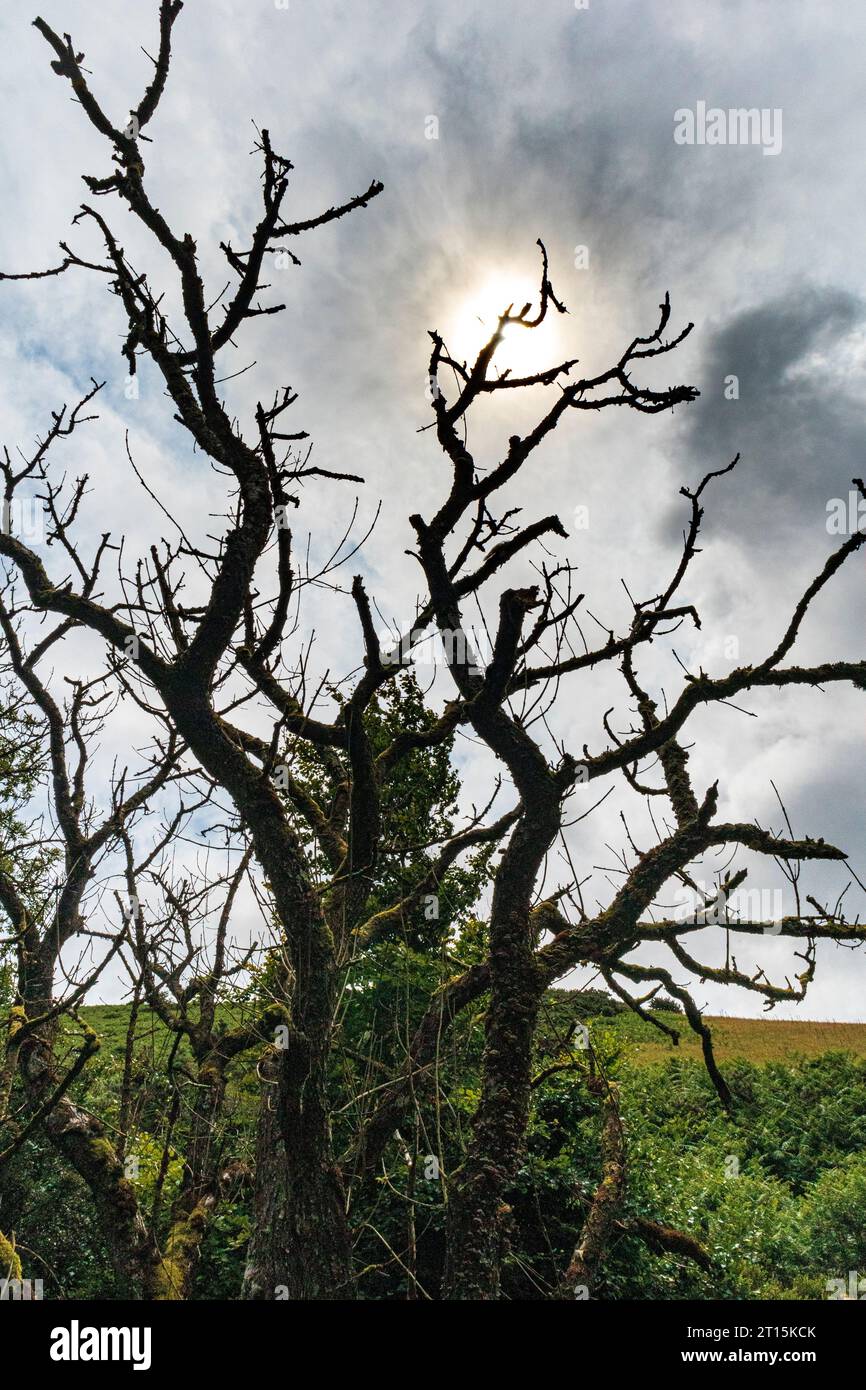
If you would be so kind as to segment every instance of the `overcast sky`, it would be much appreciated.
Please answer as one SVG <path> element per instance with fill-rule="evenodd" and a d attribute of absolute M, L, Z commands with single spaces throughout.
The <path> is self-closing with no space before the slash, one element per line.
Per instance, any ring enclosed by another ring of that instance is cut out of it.
<path fill-rule="evenodd" d="M 616 411 L 566 418 L 507 495 L 528 522 L 555 509 L 573 535 L 556 552 L 575 560 L 593 613 L 619 631 L 631 616 L 627 596 L 655 595 L 675 569 L 686 506 L 678 491 L 741 453 L 741 466 L 709 491 L 703 545 L 682 596 L 699 607 L 704 626 L 656 647 L 640 668 L 659 698 L 676 699 L 684 665 L 717 673 L 768 654 L 838 535 L 828 535 L 827 506 L 863 474 L 864 302 L 862 161 L 866 124 L 861 97 L 866 10 L 837 1 L 592 0 L 584 10 L 567 0 L 334 3 L 330 0 L 188 0 L 175 29 L 173 72 L 146 149 L 148 186 L 176 229 L 194 234 L 208 287 L 216 296 L 227 279 L 220 240 L 243 246 L 259 211 L 253 120 L 294 163 L 287 217 L 305 218 L 382 180 L 386 191 L 365 210 L 296 244 L 303 266 L 273 270 L 273 294 L 288 311 L 250 323 L 224 358 L 226 374 L 257 364 L 226 387 L 242 419 L 279 385 L 299 391 L 292 427 L 311 432 L 317 464 L 362 474 L 358 535 L 382 508 L 376 530 L 349 571 L 360 570 L 385 622 L 409 623 L 419 583 L 408 513 L 430 513 L 449 482 L 426 422 L 427 329 L 439 329 L 461 357 L 481 345 L 484 317 L 538 283 L 538 236 L 548 245 L 552 283 L 570 312 L 519 349 L 533 369 L 576 355 L 583 373 L 608 367 L 635 335 L 653 331 L 663 293 L 671 291 L 673 329 L 693 320 L 694 333 L 652 381 L 695 383 L 699 402 L 658 419 Z M 124 455 L 124 430 L 152 488 L 202 536 L 223 501 L 222 485 L 191 455 L 151 372 L 143 371 L 139 400 L 126 399 L 121 316 L 99 278 L 75 272 L 40 284 L 0 285 L 0 443 L 28 445 L 52 409 L 99 377 L 107 380 L 99 421 L 65 450 L 69 474 L 87 469 L 93 485 L 83 535 L 125 534 L 128 557 L 145 552 L 166 527 L 139 489 Z M 774 780 L 799 835 L 823 836 L 845 848 L 864 877 L 864 697 L 834 688 L 757 696 L 708 713 L 689 727 L 697 791 L 720 779 L 720 816 L 781 828 Z M 79 174 L 106 174 L 108 153 L 51 69 L 28 2 L 6 0 L 0 21 L 2 115 L 0 267 L 12 271 L 52 265 L 85 192 Z M 149 0 L 46 0 L 42 16 L 73 38 L 102 102 L 120 124 L 148 80 L 157 6 Z M 813 607 L 795 659 L 863 658 L 865 561 L 860 555 Z M 608 900 L 612 851 L 623 843 L 621 810 L 638 845 L 653 843 L 645 808 L 620 789 L 570 836 L 589 902 Z M 576 753 L 605 746 L 601 715 L 615 702 L 620 728 L 628 722 L 622 684 L 604 674 L 563 686 L 554 727 Z M 865 1019 L 866 957 L 829 946 L 820 952 L 818 976 L 799 1017 Z M 773 115 L 775 144 L 677 144 L 676 112 L 753 107 Z M 322 594 L 306 611 L 320 672 L 349 670 L 360 657 L 352 601 L 346 595 Z M 545 410 L 545 390 L 494 403 L 470 425 L 477 459 L 487 466 Z M 343 530 L 354 494 L 319 483 L 305 492 L 294 529 L 322 557 Z M 169 275 L 120 206 L 101 203 L 134 261 L 172 292 Z M 740 955 L 781 979 L 797 966 L 790 945 L 772 937 Z M 458 747 L 468 800 L 485 801 L 492 765 L 465 740 Z M 758 1013 L 756 996 L 696 984 L 695 997 L 713 1012 Z M 804 868 L 805 888 L 830 901 L 847 877 Z M 753 888 L 777 888 L 773 867 L 749 859 Z M 128 728 L 109 735 L 104 755 L 122 751 Z M 549 866 L 548 887 L 565 882 L 565 865 Z M 83 255 L 98 253 L 85 232 L 74 233 Z M 573 529 L 578 508 L 588 508 L 589 527 Z M 708 962 L 718 963 L 719 942 L 705 941 Z"/>

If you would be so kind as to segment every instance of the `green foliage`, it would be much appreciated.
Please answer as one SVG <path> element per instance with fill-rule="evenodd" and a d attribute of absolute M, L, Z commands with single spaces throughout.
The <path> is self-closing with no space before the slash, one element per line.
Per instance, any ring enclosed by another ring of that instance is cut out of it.
<path fill-rule="evenodd" d="M 235 1300 L 242 1285 L 246 1249 L 250 1234 L 250 1219 L 245 1204 L 240 1201 L 222 1200 L 209 1223 L 201 1248 L 196 1273 L 196 1296 L 202 1300 Z"/>
<path fill-rule="evenodd" d="M 404 899 L 429 871 L 437 855 L 437 847 L 454 833 L 461 781 L 453 765 L 454 735 L 432 747 L 411 752 L 390 769 L 379 790 L 383 841 L 367 915 L 372 916 Z M 436 949 L 472 909 L 487 879 L 492 849 L 484 846 L 444 873 L 436 892 L 436 904 L 421 902 L 406 910 L 399 921 L 385 929 L 383 940 L 404 942 L 414 950 Z M 424 733 L 436 723 L 436 717 L 426 706 L 414 672 L 408 669 L 383 689 L 371 705 L 364 719 L 374 758 L 382 753 L 400 733 Z M 321 807 L 329 805 L 332 792 L 316 748 L 298 743 L 287 756 L 294 776 Z M 302 817 L 295 816 L 296 831 L 304 842 L 311 844 L 314 838 Z"/>
<path fill-rule="evenodd" d="M 651 1000 L 648 1006 L 650 1011 L 673 1013 L 684 1015 L 684 1008 L 680 1003 L 663 995 L 659 995 Z"/>
<path fill-rule="evenodd" d="M 586 1084 L 591 1067 L 617 1080 L 627 1147 L 628 1193 L 622 1221 L 643 1217 L 678 1228 L 700 1240 L 713 1259 L 709 1272 L 680 1256 L 655 1253 L 626 1228 L 614 1239 L 596 1295 L 603 1299 L 817 1299 L 827 1297 L 828 1281 L 866 1268 L 864 1127 L 866 1123 L 866 1062 L 840 1053 L 773 1064 L 729 1063 L 725 1070 L 738 1104 L 733 1118 L 723 1111 L 700 1063 L 673 1057 L 663 1066 L 634 1066 L 634 1034 L 641 1021 L 606 1009 L 589 1023 L 589 1048 L 566 1041 L 570 1019 L 585 1014 L 586 998 L 555 991 L 545 1000 L 535 1073 L 552 1072 L 536 1086 L 524 1160 L 511 1192 L 511 1249 L 503 1272 L 505 1295 L 522 1300 L 550 1297 L 571 1253 L 600 1174 L 600 1103 Z M 383 1169 L 371 1189 L 355 1191 L 352 1208 L 362 1298 L 405 1298 L 407 1273 L 390 1251 L 406 1255 L 408 1194 L 414 1193 L 418 1282 L 434 1297 L 439 1291 L 443 1265 L 447 1178 L 459 1164 L 477 1097 L 483 1009 L 479 1004 L 449 1037 L 440 1061 L 441 1104 L 421 1088 L 417 1122 L 407 1124 L 387 1152 Z M 110 1298 L 117 1295 L 84 1187 L 38 1140 L 30 1140 L 9 1167 L 0 1216 L 23 1248 L 38 1252 L 68 1296 Z M 379 1076 L 369 1060 L 384 1055 L 390 1031 L 376 1017 L 401 1005 L 413 1012 L 446 964 L 394 942 L 376 949 L 380 978 L 349 992 L 333 1080 L 346 1098 L 375 1087 Z M 219 1205 L 202 1245 L 194 1296 L 201 1299 L 234 1299 L 240 1286 L 249 1224 L 249 1194 L 241 1189 Z M 130 1152 L 141 1160 L 135 1184 L 148 1207 L 159 1159 L 168 1093 L 161 1090 L 160 1036 L 155 1027 L 136 1064 L 143 1102 Z M 83 1011 L 91 1022 L 107 1026 L 104 1051 L 78 1084 L 77 1098 L 110 1119 L 115 1112 L 124 1035 L 120 1005 Z M 254 1057 L 232 1071 L 226 1136 L 230 1152 L 251 1158 L 256 1112 Z M 168 1207 L 181 1170 L 173 1157 L 164 1199 Z M 352 1129 L 337 1115 L 337 1141 L 348 1140 Z M 145 1040 L 152 1032 L 147 1018 L 140 1025 Z M 176 1152 L 183 1152 L 182 1122 Z"/>
<path fill-rule="evenodd" d="M 27 909 L 31 908 L 43 895 L 46 877 L 58 854 L 50 848 L 35 842 L 24 819 L 28 806 L 45 776 L 46 760 L 39 736 L 39 723 L 27 709 L 13 701 L 0 705 L 0 872 L 9 878 Z M 7 942 L 0 942 L 0 1011 L 11 1003 L 15 989 L 14 948 Z M 0 938 L 8 935 L 4 915 L 0 913 Z"/>
<path fill-rule="evenodd" d="M 630 1213 L 662 1221 L 697 1236 L 712 1255 L 713 1269 L 708 1273 L 678 1257 L 650 1255 L 633 1236 L 618 1244 L 605 1274 L 603 1296 L 621 1298 L 826 1298 L 827 1280 L 863 1266 L 866 1250 L 861 1212 L 866 1188 L 866 1169 L 862 1157 L 863 1127 L 866 1122 L 866 1063 L 842 1054 L 828 1054 L 822 1057 L 762 1066 L 741 1062 L 727 1066 L 726 1075 L 738 1102 L 732 1118 L 720 1108 L 705 1072 L 697 1062 L 671 1062 L 663 1068 L 630 1070 L 621 1092 L 628 1149 Z"/>
<path fill-rule="evenodd" d="M 48 1140 L 37 1134 L 23 1145 L 4 1168 L 0 1200 L 0 1222 L 7 1233 L 13 1230 L 26 1277 L 43 1279 L 46 1298 L 70 1298 L 102 1300 L 124 1297 L 109 1263 L 88 1189 L 73 1170 L 57 1161 L 56 1154 Z"/>

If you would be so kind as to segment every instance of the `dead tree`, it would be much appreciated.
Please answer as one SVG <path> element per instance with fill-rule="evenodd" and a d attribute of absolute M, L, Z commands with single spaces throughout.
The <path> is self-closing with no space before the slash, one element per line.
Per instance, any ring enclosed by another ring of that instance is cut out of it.
<path fill-rule="evenodd" d="M 182 1179 L 163 1240 L 158 1218 L 162 1183 L 158 1183 L 150 1224 L 159 1255 L 155 1277 L 158 1297 L 183 1300 L 191 1295 L 201 1243 L 222 1197 L 250 1176 L 245 1164 L 235 1155 L 224 1151 L 221 1131 L 231 1065 L 244 1054 L 265 1048 L 285 1021 L 285 1010 L 279 1006 L 236 1018 L 230 1026 L 218 1017 L 218 1007 L 226 1002 L 232 983 L 245 975 L 259 947 L 255 940 L 243 951 L 233 950 L 230 929 L 235 898 L 248 872 L 252 849 L 248 845 L 237 854 L 237 863 L 222 873 L 215 871 L 214 855 L 208 852 L 197 876 L 173 875 L 159 853 L 171 843 L 165 835 L 144 865 L 136 864 L 130 834 L 124 833 L 130 950 L 130 970 L 139 996 L 149 1005 L 173 1039 L 166 1063 L 173 1096 L 167 1121 L 160 1174 L 164 1178 L 172 1148 L 177 1146 L 179 1128 L 184 1134 Z M 158 891 L 159 911 L 150 893 L 147 908 L 140 882 L 147 877 Z M 192 1065 L 177 1060 L 180 1042 L 187 1042 Z M 169 833 L 190 819 L 186 812 L 172 821 Z M 130 1135 L 131 1125 L 120 1125 L 121 1143 Z"/>
<path fill-rule="evenodd" d="M 62 635 L 63 623 L 49 631 L 25 654 L 18 635 L 14 589 L 0 597 L 0 621 L 11 668 L 43 720 L 50 761 L 52 830 L 43 831 L 36 848 L 50 846 L 59 852 L 60 872 L 54 890 L 46 884 L 35 898 L 21 889 L 27 875 L 26 856 L 12 851 L 0 867 L 0 904 L 10 927 L 17 958 L 17 996 L 8 1021 L 4 1061 L 4 1083 L 0 1092 L 0 1133 L 15 1135 L 0 1151 L 0 1169 L 39 1122 L 58 1151 L 88 1184 L 112 1261 L 134 1289 L 151 1293 L 160 1258 L 140 1213 L 122 1165 L 100 1122 L 71 1099 L 68 1090 L 100 1045 L 92 1029 L 84 1023 L 80 1048 L 70 1067 L 63 1069 L 58 1059 L 58 1029 L 61 1016 L 70 1017 L 126 940 L 124 919 L 108 934 L 88 924 L 89 898 L 97 872 L 125 828 L 171 776 L 175 762 L 176 739 L 154 747 L 138 785 L 131 791 L 123 775 L 113 787 L 109 812 L 102 815 L 87 793 L 88 741 L 98 733 L 106 693 L 103 679 L 75 682 L 64 706 L 57 702 L 42 677 L 39 665 Z M 81 969 L 58 990 L 57 975 L 65 948 L 81 950 Z M 18 1117 L 11 1108 L 15 1075 L 23 1085 L 28 1114 Z M 87 968 L 86 953 L 103 937 L 109 944 L 94 968 Z"/>
<path fill-rule="evenodd" d="M 805 590 L 768 658 L 718 678 L 686 673 L 680 691 L 662 708 L 637 671 L 642 647 L 700 616 L 681 595 L 697 546 L 705 489 L 729 464 L 684 493 L 690 511 L 684 549 L 663 592 L 635 602 L 632 624 L 594 647 L 583 639 L 572 565 L 540 566 L 537 586 L 495 590 L 509 565 L 545 538 L 567 536 L 556 515 L 514 527 L 506 488 L 571 412 L 623 409 L 653 415 L 690 403 L 698 392 L 685 384 L 658 390 L 637 383 L 645 366 L 675 349 L 692 327 L 668 337 L 670 306 L 666 296 L 654 331 L 632 340 L 608 371 L 577 379 L 573 359 L 520 379 L 494 368 L 505 329 L 530 332 L 565 305 L 553 293 L 544 246 L 538 308 L 507 309 L 473 363 L 458 361 L 438 333 L 431 334 L 432 424 L 451 478 L 435 516 L 410 518 L 423 585 L 413 626 L 384 651 L 362 581 L 351 585 L 364 663 L 331 703 L 308 679 L 296 608 L 304 586 L 285 519 L 300 487 L 347 477 L 312 465 L 283 421 L 297 397 L 273 381 L 244 432 L 220 394 L 217 361 L 249 318 L 279 309 L 259 302 L 269 256 L 306 232 L 368 204 L 381 184 L 317 216 L 289 222 L 284 213 L 291 165 L 260 131 L 263 211 L 245 250 L 221 247 L 237 282 L 225 307 L 210 308 L 192 235 L 176 231 L 148 194 L 142 140 L 166 87 L 178 0 L 161 0 L 159 49 L 152 82 L 127 123 L 112 119 L 98 102 L 71 39 L 36 21 L 86 117 L 112 150 L 113 172 L 84 180 L 91 196 L 74 220 L 100 234 L 104 260 L 85 258 L 62 242 L 63 262 L 25 279 L 86 269 L 102 276 L 120 305 L 129 372 L 146 356 L 159 372 L 176 419 L 226 482 L 226 525 L 215 555 L 189 542 L 181 525 L 126 577 L 116 602 L 99 598 L 98 577 L 107 539 L 88 565 L 72 535 L 82 497 L 61 508 L 59 485 L 48 482 L 47 448 L 83 417 L 60 415 L 28 472 L 6 468 L 6 499 L 28 478 L 45 479 L 47 504 L 69 573 L 50 573 L 35 550 L 9 532 L 0 536 L 0 552 L 23 582 L 31 616 L 56 618 L 51 644 L 82 627 L 104 639 L 114 689 L 149 712 L 163 730 L 163 759 L 146 792 L 181 759 L 228 797 L 268 893 L 279 937 L 276 1003 L 286 1012 L 281 1041 L 265 1052 L 253 1222 L 245 1296 L 344 1299 L 354 1291 L 345 1184 L 374 1174 L 401 1118 L 434 1079 L 441 1034 L 469 1003 L 487 997 L 482 1092 L 464 1162 L 450 1180 L 447 1297 L 497 1298 L 508 1198 L 530 1114 L 532 1045 L 541 997 L 549 986 L 580 964 L 592 964 L 638 1012 L 661 987 L 684 1005 L 723 1105 L 732 1099 L 713 1057 L 710 1033 L 687 989 L 668 970 L 629 959 L 642 941 L 666 947 L 683 973 L 746 987 L 772 1002 L 801 999 L 814 972 L 816 939 L 862 941 L 865 929 L 815 902 L 779 923 L 780 933 L 805 944 L 797 982 L 778 985 L 727 962 L 717 970 L 692 957 L 684 941 L 715 919 L 727 933 L 762 934 L 766 922 L 728 920 L 721 905 L 744 871 L 731 871 L 687 924 L 658 915 L 666 884 L 693 881 L 692 866 L 718 847 L 747 849 L 797 867 L 803 860 L 845 860 L 832 844 L 717 819 L 718 787 L 693 788 L 682 730 L 696 708 L 762 689 L 847 682 L 864 688 L 866 661 L 844 660 L 806 668 L 787 662 L 811 601 L 866 539 L 861 532 L 844 541 Z M 461 853 L 481 843 L 505 845 L 491 884 L 488 959 L 448 979 L 433 996 L 403 1065 L 381 1085 L 348 1156 L 339 1164 L 332 1145 L 329 1065 L 340 985 L 351 962 L 437 882 Z M 410 752 L 447 742 L 459 727 L 469 729 L 500 761 L 513 802 L 496 820 L 479 816 L 441 845 L 433 871 L 386 911 L 370 906 L 381 844 L 381 789 Z M 656 843 L 626 852 L 622 884 L 602 910 L 583 906 L 580 874 L 551 894 L 541 890 L 543 862 L 563 838 L 574 788 L 620 775 L 637 796 L 664 799 Z M 373 703 L 432 631 L 442 636 L 453 696 L 425 733 L 403 733 L 374 755 L 368 728 Z M 598 750 L 558 748 L 544 721 L 549 702 L 608 662 L 620 670 L 633 722 L 618 733 L 600 710 Z M 463 427 L 470 412 L 492 394 L 546 392 L 535 427 L 509 439 L 501 459 L 478 461 L 466 447 Z M 161 288 L 131 264 L 98 200 L 119 200 L 169 258 L 183 306 L 171 323 Z M 491 659 L 483 665 L 474 652 L 463 610 L 476 600 L 495 616 Z M 52 979 L 34 941 L 42 967 L 22 1023 L 36 1046 L 35 1016 L 51 1013 Z M 328 793 L 316 800 L 297 768 L 302 750 L 319 761 Z M 162 997 L 145 939 L 137 944 L 145 988 Z M 118 1234 L 130 1264 L 139 1259 L 140 1232 L 134 1225 Z M 202 602 L 182 602 L 187 566 L 197 570 Z M 315 842 L 325 873 L 314 872 L 300 823 Z M 268 708 L 271 733 L 263 736 L 252 711 Z M 26 684 L 34 659 L 21 653 L 17 675 Z"/>

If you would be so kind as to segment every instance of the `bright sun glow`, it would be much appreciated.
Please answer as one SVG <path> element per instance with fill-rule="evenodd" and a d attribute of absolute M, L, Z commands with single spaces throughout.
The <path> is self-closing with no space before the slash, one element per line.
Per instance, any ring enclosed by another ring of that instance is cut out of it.
<path fill-rule="evenodd" d="M 540 276 L 533 280 L 524 274 L 497 273 L 488 277 L 479 288 L 456 305 L 443 330 L 446 345 L 451 355 L 460 362 L 467 360 L 471 366 L 480 349 L 489 339 L 495 329 L 498 317 L 511 304 L 515 316 L 528 301 L 531 306 L 528 317 L 535 318 L 539 310 Z M 551 303 L 545 320 L 536 330 L 513 325 L 507 327 L 493 360 L 490 376 L 509 368 L 512 376 L 527 376 L 557 364 L 567 353 L 563 350 L 560 324 L 564 321 Z"/>

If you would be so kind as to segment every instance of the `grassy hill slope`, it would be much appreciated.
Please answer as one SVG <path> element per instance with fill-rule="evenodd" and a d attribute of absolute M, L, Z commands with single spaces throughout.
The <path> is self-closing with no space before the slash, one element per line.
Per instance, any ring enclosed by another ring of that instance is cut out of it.
<path fill-rule="evenodd" d="M 866 1058 L 866 1023 L 714 1017 L 706 1016 L 712 1031 L 717 1059 L 721 1062 L 737 1058 L 756 1063 L 792 1060 L 796 1057 L 815 1057 L 830 1052 L 845 1052 L 859 1058 Z M 602 1026 L 623 1042 L 630 1062 L 639 1066 L 653 1065 L 674 1057 L 699 1060 L 700 1042 L 682 1015 L 659 1011 L 655 1017 L 679 1031 L 680 1041 L 676 1048 L 662 1033 L 627 1010 L 603 1019 Z M 104 1054 L 123 1055 L 129 1010 L 127 1004 L 88 1006 L 80 1011 L 102 1040 Z M 141 1009 L 136 1032 L 139 1044 L 149 1043 L 158 1057 L 169 1045 L 169 1036 L 160 1021 L 148 1008 Z M 583 1011 L 581 994 L 555 990 L 558 1019 L 565 1012 L 592 1020 L 595 1010 Z M 223 1016 L 229 1026 L 238 1020 L 227 1013 Z"/>

